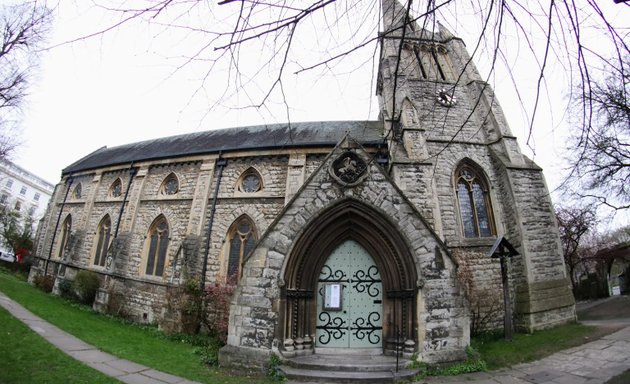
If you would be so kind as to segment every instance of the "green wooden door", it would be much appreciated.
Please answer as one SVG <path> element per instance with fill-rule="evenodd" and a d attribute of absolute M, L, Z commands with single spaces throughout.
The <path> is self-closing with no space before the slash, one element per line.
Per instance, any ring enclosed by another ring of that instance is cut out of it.
<path fill-rule="evenodd" d="M 368 252 L 355 241 L 348 240 L 334 250 L 320 272 L 317 299 L 318 310 L 315 342 L 318 347 L 339 348 L 372 348 L 381 347 L 382 333 L 382 287 L 381 278 L 377 267 Z"/>

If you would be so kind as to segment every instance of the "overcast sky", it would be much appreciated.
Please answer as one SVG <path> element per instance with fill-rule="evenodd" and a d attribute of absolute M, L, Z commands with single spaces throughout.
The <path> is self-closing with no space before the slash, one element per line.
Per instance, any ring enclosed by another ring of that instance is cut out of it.
<path fill-rule="evenodd" d="M 186 51 L 187 41 L 179 37 L 164 36 L 156 29 L 143 24 L 119 28 L 104 35 L 68 44 L 56 45 L 90 33 L 112 20 L 101 11 L 83 1 L 69 1 L 60 3 L 55 12 L 55 23 L 48 44 L 56 47 L 43 53 L 39 70 L 31 88 L 23 124 L 23 145 L 13 158 L 15 163 L 54 184 L 59 182 L 61 169 L 104 145 L 109 147 L 159 137 L 220 128 L 282 122 L 287 120 L 286 108 L 277 97 L 272 99 L 268 109 L 232 109 L 233 105 L 248 104 L 251 94 L 233 93 L 229 103 L 216 104 L 225 88 L 223 84 L 199 86 L 205 70 L 199 63 L 177 69 L 182 61 L 175 59 Z M 378 110 L 374 87 L 375 62 L 369 59 L 378 53 L 373 44 L 344 62 L 348 69 L 337 71 L 335 76 L 317 71 L 286 77 L 283 88 L 291 109 L 289 116 L 292 121 L 377 119 Z M 562 113 L 567 91 L 567 79 L 560 68 L 550 68 L 554 79 L 549 79 L 530 147 L 524 145 L 528 132 L 527 119 L 517 102 L 510 76 L 498 72 L 491 80 L 514 134 L 518 137 L 523 152 L 543 167 L 550 189 L 555 188 L 561 181 L 560 147 L 564 145 L 566 128 Z M 537 71 L 515 70 L 514 76 L 531 78 L 519 91 L 529 98 L 535 87 Z M 469 36 L 461 35 L 468 47 L 474 46 Z M 219 76 L 228 69 L 218 67 L 215 71 Z"/>

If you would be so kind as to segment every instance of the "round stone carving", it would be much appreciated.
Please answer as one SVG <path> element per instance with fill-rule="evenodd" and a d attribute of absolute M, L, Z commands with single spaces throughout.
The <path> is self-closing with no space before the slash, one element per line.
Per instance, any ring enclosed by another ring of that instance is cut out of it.
<path fill-rule="evenodd" d="M 364 160 L 355 153 L 356 152 L 346 151 L 335 160 L 334 160 L 331 166 L 330 171 L 331 174 L 336 181 L 343 185 L 349 186 L 353 186 L 361 182 L 366 174 L 367 165 Z"/>

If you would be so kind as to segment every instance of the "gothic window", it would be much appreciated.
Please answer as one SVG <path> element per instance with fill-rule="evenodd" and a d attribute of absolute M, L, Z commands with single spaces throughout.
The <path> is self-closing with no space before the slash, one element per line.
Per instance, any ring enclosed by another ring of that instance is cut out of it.
<path fill-rule="evenodd" d="M 169 226 L 165 216 L 159 216 L 153 223 L 151 226 L 148 234 L 146 247 L 147 247 L 146 265 L 145 274 L 155 276 L 162 276 L 164 271 L 169 240 Z"/>
<path fill-rule="evenodd" d="M 70 215 L 64 220 L 61 229 L 60 240 L 59 244 L 58 253 L 58 258 L 62 258 L 69 241 L 71 230 L 72 220 Z"/>
<path fill-rule="evenodd" d="M 402 109 L 403 113 L 402 117 L 404 127 L 415 127 L 418 123 L 418 117 L 417 112 L 415 108 L 408 98 L 405 98 L 402 104 Z"/>
<path fill-rule="evenodd" d="M 248 170 L 243 173 L 239 179 L 237 188 L 240 192 L 249 193 L 253 193 L 258 192 L 262 190 L 262 181 L 259 173 L 253 168 L 249 168 Z"/>
<path fill-rule="evenodd" d="M 170 173 L 164 180 L 159 190 L 160 194 L 165 195 L 172 195 L 176 194 L 179 190 L 179 182 L 177 177 L 174 173 Z"/>
<path fill-rule="evenodd" d="M 110 196 L 116 198 L 121 196 L 122 192 L 122 182 L 120 178 L 118 178 L 111 184 L 109 192 Z"/>
<path fill-rule="evenodd" d="M 456 176 L 456 190 L 464 236 L 467 238 L 490 237 L 496 234 L 491 207 L 488 185 L 482 173 L 477 169 L 469 164 L 463 164 L 457 169 Z"/>
<path fill-rule="evenodd" d="M 227 260 L 227 276 L 231 277 L 235 276 L 237 278 L 241 276 L 242 272 L 242 265 L 244 257 L 253 250 L 256 239 L 255 228 L 251 221 L 248 217 L 244 216 L 236 220 L 228 232 L 228 239 L 229 248 Z"/>
<path fill-rule="evenodd" d="M 72 196 L 76 199 L 80 199 L 82 196 L 82 187 L 81 183 L 80 183 L 75 186 Z"/>
<path fill-rule="evenodd" d="M 111 220 L 109 215 L 106 215 L 101 221 L 97 229 L 96 244 L 94 263 L 94 265 L 105 266 L 105 263 L 107 254 L 107 250 L 109 246 L 111 233 Z"/>
<path fill-rule="evenodd" d="M 439 44 L 420 44 L 422 45 L 413 44 L 411 48 L 416 59 L 416 63 L 420 78 L 435 81 L 452 81 L 454 77 L 448 55 L 448 50 L 443 46 Z"/>

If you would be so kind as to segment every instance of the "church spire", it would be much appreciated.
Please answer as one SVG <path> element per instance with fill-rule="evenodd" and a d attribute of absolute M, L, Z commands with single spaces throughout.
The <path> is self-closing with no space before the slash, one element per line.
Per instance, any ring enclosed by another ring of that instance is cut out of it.
<path fill-rule="evenodd" d="M 383 32 L 388 33 L 394 30 L 398 30 L 399 33 L 404 24 L 409 22 L 407 8 L 402 5 L 398 0 L 381 0 L 383 15 Z M 410 4 L 412 0 L 407 0 L 406 4 Z"/>

